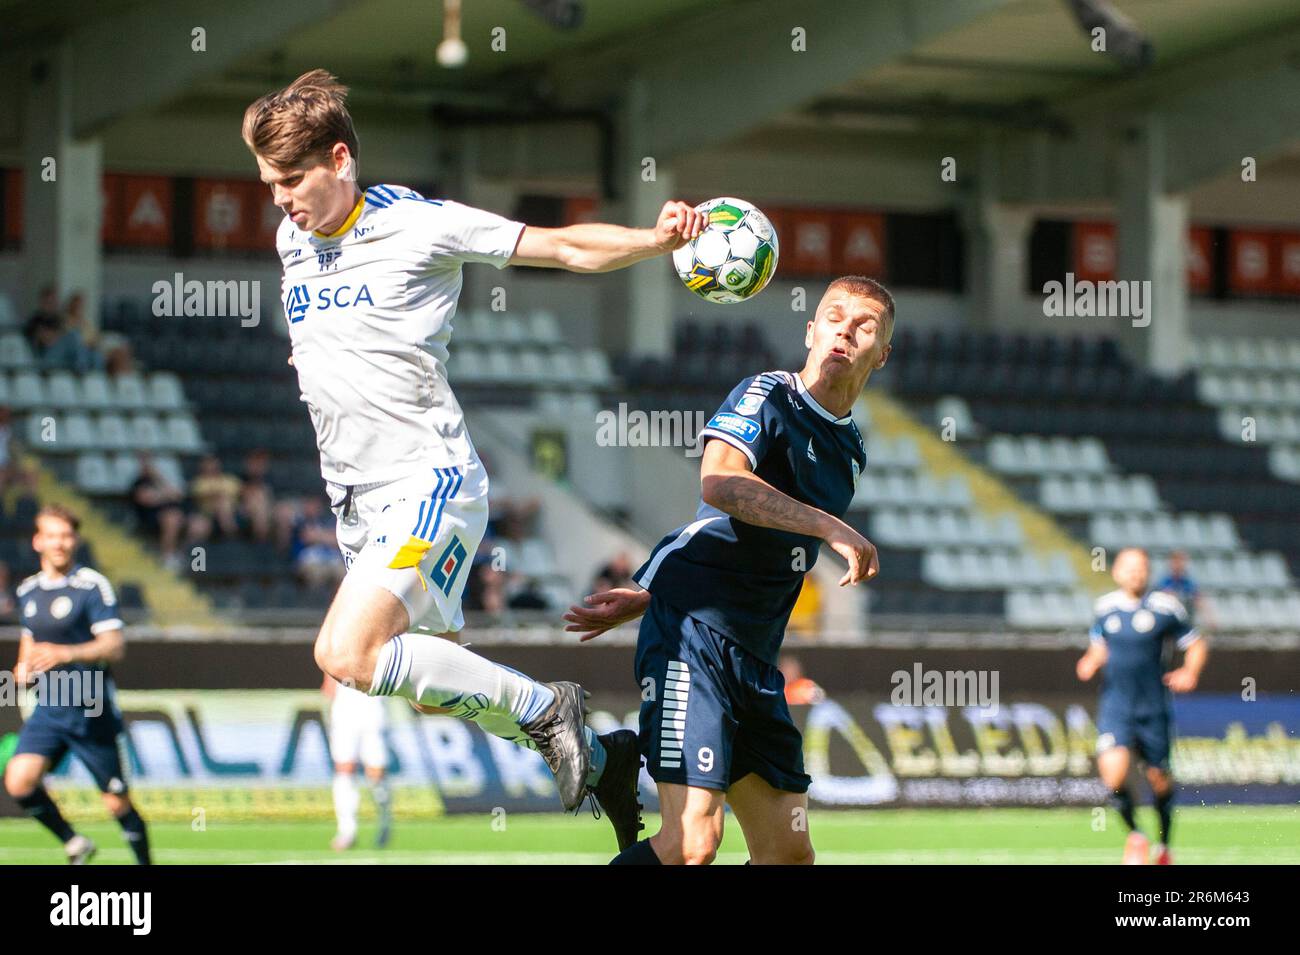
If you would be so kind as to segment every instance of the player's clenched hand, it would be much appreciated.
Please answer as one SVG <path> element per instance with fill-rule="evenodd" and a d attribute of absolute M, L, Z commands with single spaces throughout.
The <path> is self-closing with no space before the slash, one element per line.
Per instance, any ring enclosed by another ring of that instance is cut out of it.
<path fill-rule="evenodd" d="M 654 229 L 654 240 L 657 247 L 667 252 L 674 251 L 699 235 L 708 224 L 707 214 L 682 201 L 669 201 L 663 206 Z"/>
<path fill-rule="evenodd" d="M 1185 693 L 1194 691 L 1198 682 L 1197 676 L 1186 667 L 1181 667 L 1166 673 L 1163 677 L 1163 681 L 1170 690 L 1176 693 Z"/>
<path fill-rule="evenodd" d="M 579 642 L 585 642 L 598 636 L 608 630 L 641 616 L 649 604 L 649 591 L 618 588 L 584 597 L 584 605 L 574 605 L 562 616 L 568 623 L 564 630 L 583 634 Z"/>
<path fill-rule="evenodd" d="M 42 643 L 34 643 L 26 660 L 30 675 L 34 675 L 64 664 L 68 662 L 67 648 L 58 644 Z"/>
<path fill-rule="evenodd" d="M 850 526 L 841 521 L 836 520 L 830 531 L 822 539 L 848 563 L 848 570 L 839 581 L 839 586 L 852 585 L 870 579 L 879 573 L 878 553 L 874 545 Z"/>

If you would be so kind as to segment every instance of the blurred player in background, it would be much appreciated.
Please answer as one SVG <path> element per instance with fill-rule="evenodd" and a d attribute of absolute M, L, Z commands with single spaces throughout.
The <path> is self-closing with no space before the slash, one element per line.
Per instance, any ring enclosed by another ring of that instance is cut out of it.
<path fill-rule="evenodd" d="M 1156 864 L 1171 864 L 1169 846 L 1174 794 L 1170 757 L 1173 734 L 1172 692 L 1193 692 L 1208 657 L 1207 647 L 1179 600 L 1164 591 L 1148 591 L 1150 564 L 1146 551 L 1129 547 L 1116 555 L 1111 573 L 1119 588 L 1097 599 L 1088 652 L 1077 662 L 1077 678 L 1086 682 L 1100 671 L 1104 672 L 1097 717 L 1097 762 L 1101 780 L 1111 792 L 1113 804 L 1129 830 L 1124 853 L 1124 864 L 1148 864 L 1149 841 L 1137 826 L 1134 815 L 1134 799 L 1127 780 L 1133 755 L 1144 762 L 1159 819 L 1159 844 L 1156 851 Z M 1174 645 L 1185 654 L 1182 667 L 1168 669 Z"/>
<path fill-rule="evenodd" d="M 113 588 L 102 574 L 74 562 L 79 543 L 79 518 L 66 508 L 51 503 L 38 511 L 32 546 L 40 557 L 40 572 L 20 583 L 17 592 L 22 627 L 15 678 L 21 684 L 37 683 L 38 703 L 20 733 L 15 753 L 5 768 L 5 788 L 24 810 L 60 840 L 71 864 L 86 864 L 97 849 L 93 841 L 73 831 L 43 785 L 43 777 L 70 752 L 82 762 L 101 791 L 106 808 L 118 822 L 138 863 L 150 864 L 150 853 L 146 825 L 129 798 L 118 745 L 124 729 L 109 666 L 124 658 L 124 636 Z"/>
<path fill-rule="evenodd" d="M 695 521 L 665 536 L 633 578 L 643 590 L 621 589 L 592 595 L 564 616 L 583 641 L 643 614 L 634 666 L 637 682 L 656 691 L 640 708 L 640 742 L 660 795 L 661 831 L 621 852 L 615 864 L 705 864 L 713 860 L 722 838 L 726 804 L 732 805 L 754 864 L 811 864 L 814 854 L 807 825 L 792 825 L 792 819 L 806 818 L 809 776 L 804 772 L 801 735 L 791 719 L 777 657 L 793 607 L 824 541 L 849 564 L 841 586 L 868 580 L 879 571 L 875 546 L 843 521 L 865 463 L 865 447 L 850 413 L 871 374 L 887 362 L 894 323 L 893 297 L 877 281 L 849 275 L 831 282 L 806 329 L 807 360 L 801 372 L 766 372 L 741 381 L 702 432 L 701 501 Z"/>
<path fill-rule="evenodd" d="M 337 519 L 338 539 L 349 569 L 318 635 L 314 655 L 323 672 L 376 696 L 401 695 L 423 709 L 474 720 L 487 731 L 509 739 L 528 737 L 554 772 L 565 810 L 575 810 L 590 792 L 609 815 L 622 846 L 639 830 L 636 779 L 640 768 L 633 734 L 622 730 L 598 740 L 584 725 L 584 692 L 574 682 L 542 683 L 477 655 L 450 639 L 462 628 L 461 597 L 488 517 L 488 480 L 446 376 L 448 346 L 466 262 L 605 272 L 669 253 L 703 231 L 704 215 L 683 202 L 667 202 L 651 229 L 586 223 L 558 229 L 536 228 L 448 200 L 432 200 L 404 186 L 357 187 L 358 140 L 344 102 L 347 90 L 324 70 L 315 70 L 247 107 L 241 132 L 284 218 L 277 235 L 294 368 L 317 435 L 322 471 Z"/>
<path fill-rule="evenodd" d="M 386 700 L 371 696 L 341 684 L 326 675 L 321 690 L 329 701 L 329 743 L 334 768 L 333 799 L 338 829 L 330 845 L 337 851 L 345 851 L 355 845 L 360 794 L 356 779 L 357 765 L 363 766 L 379 822 L 375 842 L 378 848 L 386 847 L 392 833 L 391 791 L 386 778 L 388 757 Z"/>

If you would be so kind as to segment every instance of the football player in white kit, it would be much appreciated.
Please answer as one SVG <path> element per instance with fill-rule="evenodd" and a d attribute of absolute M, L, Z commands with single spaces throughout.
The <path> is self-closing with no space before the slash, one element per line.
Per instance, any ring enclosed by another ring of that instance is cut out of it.
<path fill-rule="evenodd" d="M 335 850 L 343 851 L 355 845 L 357 830 L 357 815 L 361 797 L 355 778 L 358 765 L 363 767 L 378 818 L 376 847 L 386 847 L 391 834 L 391 792 L 387 780 L 388 751 L 387 734 L 387 705 L 384 697 L 372 696 L 341 684 L 326 674 L 321 690 L 330 702 L 328 720 L 330 753 L 334 766 L 333 793 L 337 830 L 331 844 Z"/>
<path fill-rule="evenodd" d="M 565 810 L 575 810 L 590 792 L 609 815 L 621 847 L 634 841 L 640 827 L 636 780 L 641 765 L 634 732 L 620 731 L 598 738 L 584 725 L 584 692 L 576 683 L 542 683 L 479 656 L 454 641 L 463 624 L 461 600 L 471 560 L 488 522 L 488 483 L 445 371 L 464 262 L 561 268 L 577 272 L 606 272 L 669 253 L 701 233 L 706 218 L 685 202 L 667 202 L 653 227 L 637 229 L 599 223 L 540 229 L 448 200 L 428 199 L 400 185 L 357 186 L 358 141 L 344 102 L 346 89 L 325 70 L 314 70 L 248 106 L 241 132 L 284 218 L 277 235 L 293 362 L 316 435 L 348 570 L 315 642 L 315 659 L 324 672 L 371 695 L 401 695 L 422 710 L 474 720 L 486 731 L 536 747 L 554 773 Z"/>

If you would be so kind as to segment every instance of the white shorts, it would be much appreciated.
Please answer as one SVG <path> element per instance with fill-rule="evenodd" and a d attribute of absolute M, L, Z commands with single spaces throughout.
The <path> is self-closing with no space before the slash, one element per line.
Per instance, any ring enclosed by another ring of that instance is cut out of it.
<path fill-rule="evenodd" d="M 458 631 L 464 626 L 461 601 L 475 554 L 485 532 L 488 518 L 488 479 L 482 464 L 476 459 L 459 467 L 431 468 L 406 478 L 380 484 L 346 487 L 330 483 L 328 487 L 337 523 L 337 538 L 351 579 L 354 575 L 392 592 L 406 607 L 412 630 L 437 634 Z"/>
<path fill-rule="evenodd" d="M 335 763 L 359 763 L 368 768 L 386 768 L 388 761 L 385 735 L 387 728 L 387 699 L 380 697 L 372 697 L 355 689 L 339 684 L 329 710 L 329 736 L 331 756 Z"/>

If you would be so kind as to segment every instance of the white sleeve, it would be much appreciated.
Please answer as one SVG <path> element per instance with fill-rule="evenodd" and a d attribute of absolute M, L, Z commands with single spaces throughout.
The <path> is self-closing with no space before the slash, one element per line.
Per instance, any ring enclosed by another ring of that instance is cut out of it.
<path fill-rule="evenodd" d="M 499 269 L 505 267 L 514 252 L 525 224 L 490 212 L 449 200 L 442 200 L 440 204 L 432 206 L 433 214 L 428 217 L 434 232 L 430 238 L 434 255 L 450 256 L 460 261 L 491 264 Z"/>

